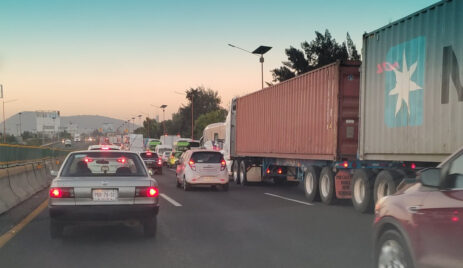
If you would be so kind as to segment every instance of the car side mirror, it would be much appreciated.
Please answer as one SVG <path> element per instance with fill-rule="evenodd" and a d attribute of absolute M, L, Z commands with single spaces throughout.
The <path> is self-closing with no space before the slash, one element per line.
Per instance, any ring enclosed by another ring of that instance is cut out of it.
<path fill-rule="evenodd" d="M 58 176 L 58 171 L 54 170 L 50 170 L 50 175 L 55 177 Z"/>
<path fill-rule="evenodd" d="M 440 168 L 431 168 L 424 170 L 420 173 L 419 177 L 419 181 L 420 181 L 422 185 L 430 187 L 439 187 L 440 183 L 441 172 Z"/>

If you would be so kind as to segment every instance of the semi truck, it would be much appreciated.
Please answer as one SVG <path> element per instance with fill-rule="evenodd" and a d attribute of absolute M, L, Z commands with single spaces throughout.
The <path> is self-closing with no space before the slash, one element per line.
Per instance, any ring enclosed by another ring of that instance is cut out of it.
<path fill-rule="evenodd" d="M 321 200 L 324 204 L 333 204 L 342 199 L 350 199 L 358 212 L 371 212 L 377 199 L 395 192 L 400 182 L 405 178 L 416 176 L 416 172 L 422 169 L 435 166 L 463 145 L 463 69 L 460 65 L 463 61 L 463 1 L 442 1 L 363 36 L 362 62 L 336 62 L 259 91 L 232 100 L 226 124 L 225 154 L 231 169 L 234 181 L 242 185 L 267 179 L 280 183 L 291 180 L 300 182 L 309 201 Z"/>

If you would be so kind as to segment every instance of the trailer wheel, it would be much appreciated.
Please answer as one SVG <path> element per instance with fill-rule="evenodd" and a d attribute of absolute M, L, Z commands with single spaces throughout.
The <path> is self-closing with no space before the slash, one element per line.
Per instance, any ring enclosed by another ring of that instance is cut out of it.
<path fill-rule="evenodd" d="M 334 175 L 330 168 L 328 167 L 324 167 L 321 172 L 320 174 L 319 185 L 319 191 L 320 197 L 323 203 L 330 205 L 334 204 L 337 200 L 335 193 L 335 186 Z"/>
<path fill-rule="evenodd" d="M 246 165 L 245 161 L 241 161 L 240 164 L 239 172 L 240 184 L 243 186 L 247 185 L 246 170 L 247 172 Z"/>
<path fill-rule="evenodd" d="M 394 170 L 382 170 L 376 177 L 374 185 L 374 201 L 375 203 L 380 199 L 385 196 L 387 196 L 393 194 L 397 191 L 397 187 L 403 177 L 403 176 Z"/>
<path fill-rule="evenodd" d="M 320 198 L 318 185 L 319 185 L 320 172 L 320 168 L 315 166 L 310 166 L 307 170 L 304 179 L 304 183 L 303 183 L 305 195 L 309 202 L 316 200 L 318 201 Z"/>
<path fill-rule="evenodd" d="M 239 168 L 240 164 L 238 160 L 234 160 L 233 162 L 232 171 L 233 175 L 233 179 L 236 184 L 239 184 L 240 182 L 239 172 Z"/>
<path fill-rule="evenodd" d="M 353 176 L 351 189 L 352 195 L 352 202 L 355 209 L 359 212 L 363 213 L 372 212 L 374 204 L 373 191 L 373 182 L 374 174 L 372 171 L 365 169 L 359 169 L 354 172 Z"/>

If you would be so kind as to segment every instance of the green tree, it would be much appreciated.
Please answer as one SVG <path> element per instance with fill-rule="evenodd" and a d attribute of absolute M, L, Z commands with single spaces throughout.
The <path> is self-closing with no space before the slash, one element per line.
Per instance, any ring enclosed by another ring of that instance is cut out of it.
<path fill-rule="evenodd" d="M 226 118 L 227 114 L 227 110 L 221 108 L 218 110 L 216 110 L 202 115 L 198 117 L 198 118 L 195 122 L 194 131 L 196 139 L 197 138 L 201 137 L 206 126 L 213 123 L 224 122 Z"/>
<path fill-rule="evenodd" d="M 344 61 L 349 60 L 360 60 L 360 57 L 353 42 L 348 32 L 346 37 L 346 41 L 338 44 L 327 29 L 324 34 L 317 31 L 315 32 L 316 38 L 309 43 L 305 40 L 301 45 L 302 50 L 292 47 L 292 46 L 284 51 L 288 57 L 288 61 L 282 62 L 283 66 L 272 70 L 273 80 L 275 82 L 281 82 L 317 68 L 334 62 L 338 60 Z"/>

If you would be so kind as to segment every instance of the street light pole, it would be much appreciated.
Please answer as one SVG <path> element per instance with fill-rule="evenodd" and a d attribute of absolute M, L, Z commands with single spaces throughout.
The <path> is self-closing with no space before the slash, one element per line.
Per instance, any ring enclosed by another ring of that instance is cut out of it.
<path fill-rule="evenodd" d="M 21 123 L 22 125 L 21 118 L 22 112 L 20 112 L 19 115 L 19 136 L 23 135 L 22 134 Z"/>

